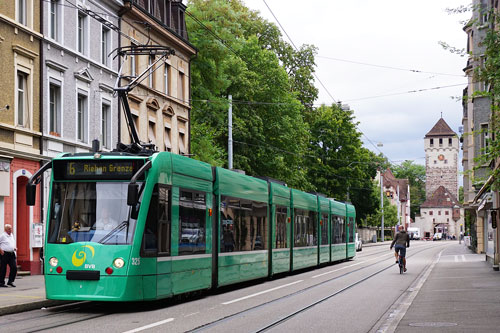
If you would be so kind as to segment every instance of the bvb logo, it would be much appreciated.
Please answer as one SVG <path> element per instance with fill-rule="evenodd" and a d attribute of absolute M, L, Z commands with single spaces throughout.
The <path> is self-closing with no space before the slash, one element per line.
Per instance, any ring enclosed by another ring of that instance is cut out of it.
<path fill-rule="evenodd" d="M 86 257 L 87 255 L 85 249 L 86 248 L 90 249 L 92 256 L 93 259 L 94 255 L 94 249 L 92 246 L 88 245 L 83 245 L 82 247 L 78 249 L 73 253 L 72 260 L 73 265 L 77 267 L 81 266 L 86 261 Z"/>

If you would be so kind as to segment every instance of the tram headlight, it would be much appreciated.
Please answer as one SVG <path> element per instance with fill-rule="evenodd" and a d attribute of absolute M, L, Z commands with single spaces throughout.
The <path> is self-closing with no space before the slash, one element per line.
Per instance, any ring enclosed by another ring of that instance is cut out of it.
<path fill-rule="evenodd" d="M 51 257 L 49 260 L 49 262 L 50 266 L 55 267 L 58 265 L 58 259 L 55 257 Z"/>
<path fill-rule="evenodd" d="M 116 258 L 113 262 L 113 266 L 118 269 L 123 267 L 125 263 L 123 259 L 121 258 Z"/>

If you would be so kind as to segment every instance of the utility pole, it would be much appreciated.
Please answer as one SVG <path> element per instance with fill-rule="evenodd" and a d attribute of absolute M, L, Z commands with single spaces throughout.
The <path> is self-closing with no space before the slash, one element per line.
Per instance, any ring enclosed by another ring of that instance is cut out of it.
<path fill-rule="evenodd" d="M 229 170 L 233 169 L 233 148 L 232 127 L 232 95 L 227 96 L 229 100 L 228 121 L 228 168 Z"/>
<path fill-rule="evenodd" d="M 381 198 L 380 196 L 381 204 L 380 202 L 381 208 L 381 240 L 383 243 L 384 239 L 384 217 L 383 196 L 383 178 L 382 169 L 380 172 L 380 178 Z"/>

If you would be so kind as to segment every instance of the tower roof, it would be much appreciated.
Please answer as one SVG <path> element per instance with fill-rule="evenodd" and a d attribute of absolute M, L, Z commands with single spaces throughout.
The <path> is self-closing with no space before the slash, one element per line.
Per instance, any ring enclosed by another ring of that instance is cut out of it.
<path fill-rule="evenodd" d="M 428 197 L 426 201 L 421 205 L 421 208 L 447 207 L 453 208 L 455 205 L 459 205 L 459 203 L 455 196 L 446 188 L 443 186 L 439 186 L 432 195 Z"/>
<path fill-rule="evenodd" d="M 447 136 L 455 136 L 456 134 L 449 126 L 444 120 L 443 118 L 440 118 L 431 130 L 427 133 L 425 137 Z"/>

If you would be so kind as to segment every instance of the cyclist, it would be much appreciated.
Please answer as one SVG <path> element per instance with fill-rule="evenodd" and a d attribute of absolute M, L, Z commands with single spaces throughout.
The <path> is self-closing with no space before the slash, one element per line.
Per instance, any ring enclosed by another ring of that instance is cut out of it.
<path fill-rule="evenodd" d="M 405 259 L 406 252 L 406 248 L 410 246 L 410 238 L 407 232 L 406 231 L 404 226 L 399 226 L 399 230 L 391 244 L 390 249 L 395 248 L 395 253 L 396 263 L 398 263 L 398 251 L 403 259 L 403 264 L 404 272 L 406 272 L 407 271 L 406 266 L 406 257 Z"/>

